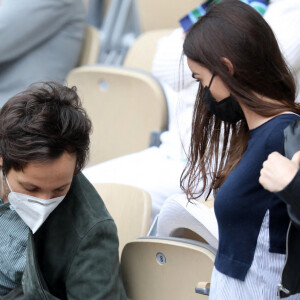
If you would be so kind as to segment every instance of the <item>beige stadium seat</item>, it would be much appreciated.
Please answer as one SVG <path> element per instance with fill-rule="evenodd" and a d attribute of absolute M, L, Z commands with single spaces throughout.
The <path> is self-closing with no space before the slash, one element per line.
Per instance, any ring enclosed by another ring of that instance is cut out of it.
<path fill-rule="evenodd" d="M 111 183 L 96 183 L 94 186 L 103 200 L 107 208 L 114 220 L 118 229 L 119 245 L 119 252 L 121 256 L 123 247 L 129 242 L 143 236 L 146 236 L 150 226 L 151 208 L 151 199 L 148 193 L 140 189 L 130 186 Z"/>
<path fill-rule="evenodd" d="M 85 30 L 85 35 L 83 44 L 80 57 L 77 66 L 91 65 L 97 63 L 100 46 L 100 40 L 98 31 L 95 27 L 88 25 Z"/>
<path fill-rule="evenodd" d="M 132 300 L 165 300 L 169 299 L 176 300 L 195 300 L 208 299 L 207 295 L 201 295 L 197 292 L 201 292 L 200 288 L 208 288 L 208 283 L 210 280 L 215 258 L 215 250 L 208 245 L 193 241 L 173 238 L 168 239 L 152 238 L 149 237 L 136 240 L 127 244 L 123 250 L 121 260 L 121 268 L 122 276 L 127 295 Z"/>
<path fill-rule="evenodd" d="M 165 95 L 162 88 L 156 79 L 150 75 L 136 70 L 120 67 L 98 66 L 92 66 L 78 68 L 71 71 L 67 79 L 68 86 L 77 86 L 79 94 L 90 118 L 93 124 L 93 132 L 91 136 L 91 145 L 89 166 L 114 158 L 146 149 L 149 145 L 151 132 L 163 130 L 167 128 L 167 107 Z"/>
<path fill-rule="evenodd" d="M 159 38 L 169 35 L 173 30 L 165 30 L 157 30 L 149 31 L 144 33 L 139 36 L 131 47 L 126 55 L 123 65 L 127 67 L 137 68 L 150 73 L 152 72 L 152 64 L 153 60 L 156 50 L 157 46 L 157 42 Z"/>
<path fill-rule="evenodd" d="M 199 5 L 205 1 L 203 0 L 150 0 L 136 0 L 138 13 L 142 32 L 159 29 L 176 28 L 180 26 L 178 21 Z"/>

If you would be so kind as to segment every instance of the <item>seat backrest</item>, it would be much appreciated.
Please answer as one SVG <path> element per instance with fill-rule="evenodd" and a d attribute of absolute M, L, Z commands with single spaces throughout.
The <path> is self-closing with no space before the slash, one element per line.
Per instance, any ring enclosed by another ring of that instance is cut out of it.
<path fill-rule="evenodd" d="M 107 208 L 114 220 L 118 229 L 119 245 L 119 251 L 120 255 L 125 244 L 138 238 L 146 235 L 149 229 L 151 213 L 151 199 L 148 193 L 140 189 L 130 186 L 112 183 L 96 183 L 94 186 L 103 200 Z"/>
<path fill-rule="evenodd" d="M 142 32 L 158 29 L 175 28 L 179 27 L 180 25 L 178 21 L 199 5 L 205 1 L 203 0 L 186 0 L 182 1 L 166 0 L 160 1 L 162 0 L 135 0 L 136 2 L 138 14 Z"/>
<path fill-rule="evenodd" d="M 99 33 L 97 29 L 95 27 L 88 25 L 85 29 L 85 34 L 81 52 L 79 60 L 77 65 L 78 67 L 80 66 L 96 64 L 98 59 L 98 56 L 100 48 L 100 42 Z"/>
<path fill-rule="evenodd" d="M 171 33 L 173 30 L 165 30 L 156 30 L 150 31 L 143 33 L 136 39 L 134 43 L 130 48 L 126 55 L 123 65 L 129 67 L 140 69 L 147 72 L 152 73 L 152 64 L 154 56 L 156 51 L 158 39 Z"/>
<path fill-rule="evenodd" d="M 95 66 L 78 68 L 71 71 L 67 79 L 69 86 L 73 85 L 77 86 L 83 105 L 92 121 L 93 125 L 93 132 L 91 136 L 91 145 L 89 166 L 120 156 L 146 149 L 149 145 L 151 132 L 167 129 L 167 107 L 165 95 L 162 88 L 156 79 L 150 75 L 134 70 L 121 67 Z"/>
<path fill-rule="evenodd" d="M 187 299 L 196 300 L 207 299 L 207 297 L 195 293 L 195 289 L 199 281 L 209 282 L 211 275 L 214 263 L 215 254 L 208 245 L 196 242 L 189 243 L 185 240 L 175 239 L 167 239 L 149 238 L 147 239 L 139 239 L 129 243 L 124 247 L 121 259 L 121 271 L 124 284 L 128 298 L 135 300 L 164 300 L 168 299 L 177 300 Z"/>

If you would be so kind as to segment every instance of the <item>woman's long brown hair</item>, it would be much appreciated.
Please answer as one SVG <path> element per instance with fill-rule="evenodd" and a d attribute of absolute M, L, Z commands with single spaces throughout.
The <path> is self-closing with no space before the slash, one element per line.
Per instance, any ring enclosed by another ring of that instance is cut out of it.
<path fill-rule="evenodd" d="M 283 58 L 272 30 L 259 13 L 249 6 L 238 0 L 226 0 L 216 5 L 192 27 L 186 37 L 183 48 L 184 54 L 190 59 L 202 65 L 221 78 L 231 91 L 231 95 L 250 110 L 262 116 L 269 117 L 288 111 L 300 114 L 300 106 L 295 103 L 296 86 L 292 74 Z M 196 99 L 193 116 L 191 143 L 187 164 L 181 176 L 181 186 L 189 200 L 198 198 L 208 191 L 216 193 L 232 170 L 236 167 L 247 147 L 249 136 L 249 130 L 246 120 L 242 120 L 236 123 L 231 123 L 220 121 L 206 109 L 202 99 L 203 87 L 200 86 Z M 226 58 L 233 64 L 234 74 L 230 75 L 227 65 L 223 62 L 222 58 Z M 278 101 L 265 101 L 256 95 L 258 95 Z M 202 188 L 198 190 L 199 182 L 202 182 Z"/>

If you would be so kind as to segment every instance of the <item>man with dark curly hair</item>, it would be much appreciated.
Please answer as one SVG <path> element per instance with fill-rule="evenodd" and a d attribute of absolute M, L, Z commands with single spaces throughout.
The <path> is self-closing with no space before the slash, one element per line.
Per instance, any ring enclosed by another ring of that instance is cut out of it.
<path fill-rule="evenodd" d="M 103 299 L 107 300 L 126 299 L 119 273 L 118 239 L 116 227 L 103 202 L 93 187 L 80 172 L 86 162 L 88 155 L 91 127 L 91 122 L 82 107 L 75 88 L 69 88 L 52 82 L 33 85 L 10 99 L 2 108 L 0 114 L 0 163 L 2 170 L 1 174 L 0 215 L 0 299 L 28 299 L 32 300 L 49 299 Z"/>

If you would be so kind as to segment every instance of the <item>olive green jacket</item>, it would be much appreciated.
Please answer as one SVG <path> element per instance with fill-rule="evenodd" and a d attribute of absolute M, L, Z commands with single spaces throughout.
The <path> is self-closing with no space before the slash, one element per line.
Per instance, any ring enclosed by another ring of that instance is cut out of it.
<path fill-rule="evenodd" d="M 15 299 L 30 300 L 54 299 L 83 300 L 120 300 L 127 299 L 120 277 L 118 247 L 118 240 L 116 227 L 102 200 L 94 188 L 83 175 L 79 174 L 74 177 L 70 190 L 65 198 L 36 233 L 29 236 L 27 252 L 27 261 L 22 282 L 24 296 Z"/>

